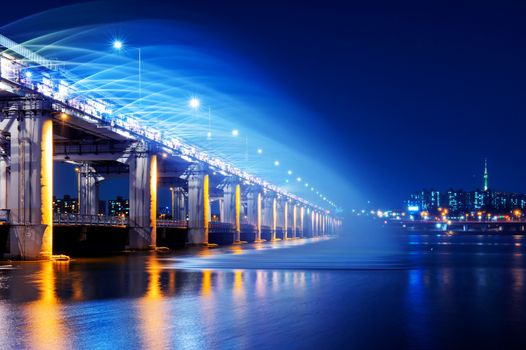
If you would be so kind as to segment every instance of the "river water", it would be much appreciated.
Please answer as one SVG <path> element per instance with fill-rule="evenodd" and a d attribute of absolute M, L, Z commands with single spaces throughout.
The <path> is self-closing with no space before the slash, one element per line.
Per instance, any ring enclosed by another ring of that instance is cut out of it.
<path fill-rule="evenodd" d="M 469 349 L 526 348 L 526 308 L 525 265 L 526 241 L 524 236 L 407 234 L 396 232 L 371 224 L 360 224 L 351 228 L 348 234 L 338 238 L 241 245 L 216 249 L 192 249 L 165 254 L 131 254 L 106 258 L 81 258 L 68 262 L 18 263 L 0 262 L 0 348 L 99 349 L 143 348 L 148 349 L 393 349 Z"/>

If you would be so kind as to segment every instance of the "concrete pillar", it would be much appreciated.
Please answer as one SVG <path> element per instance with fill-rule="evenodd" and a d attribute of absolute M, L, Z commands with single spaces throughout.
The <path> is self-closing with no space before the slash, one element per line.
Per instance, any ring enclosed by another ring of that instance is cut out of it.
<path fill-rule="evenodd" d="M 317 214 L 314 210 L 312 213 L 313 217 L 313 227 L 312 236 L 315 237 L 316 237 L 318 233 L 317 230 Z"/>
<path fill-rule="evenodd" d="M 264 206 L 262 214 L 263 214 L 263 221 L 265 225 L 270 227 L 271 233 L 271 240 L 275 240 L 276 236 L 276 228 L 277 222 L 276 218 L 277 206 L 276 196 L 272 193 L 267 193 L 264 198 Z"/>
<path fill-rule="evenodd" d="M 224 200 L 223 198 L 219 198 L 218 200 L 217 198 L 219 210 L 219 221 L 224 222 L 225 218 L 225 213 Z"/>
<path fill-rule="evenodd" d="M 81 215 L 97 215 L 99 212 L 99 192 L 100 182 L 104 180 L 104 178 L 96 173 L 95 169 L 94 169 L 87 164 L 83 164 L 80 168 L 80 196 L 79 200 L 80 212 Z"/>
<path fill-rule="evenodd" d="M 305 207 L 301 206 L 300 209 L 299 231 L 299 235 L 302 239 L 305 235 Z"/>
<path fill-rule="evenodd" d="M 157 156 L 144 151 L 135 153 L 131 155 L 129 163 L 129 243 L 130 249 L 151 249 L 156 247 L 156 230 L 157 208 Z"/>
<path fill-rule="evenodd" d="M 298 215 L 298 207 L 294 202 L 293 206 L 292 221 L 293 221 L 292 226 L 292 238 L 294 238 L 294 239 L 298 237 L 298 219 L 297 221 Z"/>
<path fill-rule="evenodd" d="M 250 188 L 247 194 L 247 215 L 248 223 L 256 227 L 256 242 L 261 241 L 262 212 L 262 195 L 258 188 Z"/>
<path fill-rule="evenodd" d="M 11 171 L 8 187 L 7 206 L 11 212 L 10 241 L 10 248 L 9 257 L 14 258 L 29 259 L 50 258 L 52 254 L 53 222 L 53 206 L 52 202 L 53 190 L 53 125 L 52 120 L 44 115 L 30 112 L 14 121 L 11 128 Z"/>
<path fill-rule="evenodd" d="M 0 209 L 6 209 L 8 204 L 8 198 L 8 176 L 7 169 L 8 165 L 7 161 L 7 157 L 2 154 L 4 152 L 3 151 L 0 145 Z"/>
<path fill-rule="evenodd" d="M 235 233 L 234 242 L 240 242 L 241 218 L 241 193 L 240 186 L 239 182 L 235 179 L 228 179 L 223 189 L 224 209 L 224 218 L 222 218 L 222 222 L 229 223 L 234 226 Z"/>
<path fill-rule="evenodd" d="M 322 234 L 322 216 L 320 212 L 317 212 L 317 218 L 316 216 L 317 222 L 317 228 L 318 236 L 321 236 Z"/>
<path fill-rule="evenodd" d="M 282 220 L 283 226 L 283 238 L 284 240 L 288 239 L 288 235 L 289 213 L 289 201 L 288 203 L 287 199 L 283 199 L 282 204 L 283 202 L 283 222 Z"/>
<path fill-rule="evenodd" d="M 182 221 L 186 221 L 186 200 L 183 188 L 171 186 L 170 188 L 171 196 L 171 212 L 172 220 Z"/>
<path fill-rule="evenodd" d="M 189 169 L 188 184 L 188 239 L 190 244 L 208 244 L 208 224 L 210 220 L 209 186 L 209 177 L 206 173 L 202 165 L 196 164 Z"/>
<path fill-rule="evenodd" d="M 174 203 L 175 207 L 174 214 L 174 220 L 183 221 L 187 220 L 186 219 L 186 211 L 187 213 L 186 206 L 186 200 L 184 192 L 185 191 L 181 188 L 177 188 L 175 189 L 174 198 Z"/>

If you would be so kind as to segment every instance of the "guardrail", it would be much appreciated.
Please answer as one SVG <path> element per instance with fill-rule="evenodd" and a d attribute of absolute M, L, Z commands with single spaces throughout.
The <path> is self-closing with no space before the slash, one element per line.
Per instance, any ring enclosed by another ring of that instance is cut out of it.
<path fill-rule="evenodd" d="M 66 214 L 54 214 L 53 218 L 54 224 L 62 225 L 99 226 L 127 226 L 128 223 L 128 219 L 124 217 L 113 216 L 95 215 Z"/>
<path fill-rule="evenodd" d="M 158 219 L 157 222 L 157 227 L 177 228 L 187 228 L 188 226 L 188 222 L 185 220 L 172 220 Z"/>
<path fill-rule="evenodd" d="M 230 223 L 216 222 L 211 221 L 210 223 L 209 221 L 209 233 L 229 233 L 234 232 L 234 225 Z"/>

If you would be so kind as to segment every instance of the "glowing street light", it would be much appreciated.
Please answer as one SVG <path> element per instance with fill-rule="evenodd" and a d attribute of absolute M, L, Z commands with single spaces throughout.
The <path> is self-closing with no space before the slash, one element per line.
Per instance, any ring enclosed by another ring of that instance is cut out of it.
<path fill-rule="evenodd" d="M 137 47 L 134 48 L 137 50 L 138 56 L 138 70 L 139 90 L 139 104 L 142 97 L 142 65 L 141 52 L 141 48 Z M 112 45 L 114 49 L 119 51 L 123 49 L 124 45 L 123 41 L 116 39 L 118 40 L 114 40 L 113 45 Z"/>
<path fill-rule="evenodd" d="M 194 97 L 192 97 L 189 102 L 189 106 L 194 109 L 195 109 L 199 108 L 200 104 L 200 100 L 198 98 Z"/>
<path fill-rule="evenodd" d="M 302 180 L 301 177 L 297 177 L 296 181 L 297 180 L 299 182 L 303 181 Z"/>
<path fill-rule="evenodd" d="M 288 175 L 292 175 L 292 170 L 288 170 L 287 174 L 288 172 Z"/>
<path fill-rule="evenodd" d="M 116 50 L 121 50 L 123 47 L 123 42 L 120 40 L 115 40 L 113 43 L 113 48 L 118 49 Z"/>
<path fill-rule="evenodd" d="M 239 131 L 237 129 L 233 129 L 232 132 L 232 136 L 236 137 L 239 136 Z"/>
<path fill-rule="evenodd" d="M 264 151 L 260 148 L 258 148 L 257 151 L 258 154 L 262 154 L 263 152 Z"/>
<path fill-rule="evenodd" d="M 281 165 L 280 164 L 280 163 L 277 159 L 275 162 L 274 160 L 274 165 L 277 166 Z"/>

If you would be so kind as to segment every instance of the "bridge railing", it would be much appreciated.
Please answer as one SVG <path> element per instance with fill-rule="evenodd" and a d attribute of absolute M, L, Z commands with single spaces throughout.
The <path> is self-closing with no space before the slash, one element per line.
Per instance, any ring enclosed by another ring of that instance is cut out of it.
<path fill-rule="evenodd" d="M 178 228 L 187 228 L 188 226 L 188 222 L 185 220 L 172 220 L 158 219 L 157 222 L 157 227 L 161 227 Z"/>
<path fill-rule="evenodd" d="M 209 233 L 229 233 L 234 231 L 234 225 L 230 223 L 226 223 L 220 222 L 211 221 L 210 223 L 209 221 Z"/>
<path fill-rule="evenodd" d="M 69 213 L 67 214 L 59 214 L 55 213 L 53 217 L 54 224 L 71 225 L 78 225 L 101 226 L 126 226 L 128 223 L 128 219 L 124 217 L 116 216 L 92 215 L 85 215 Z"/>

